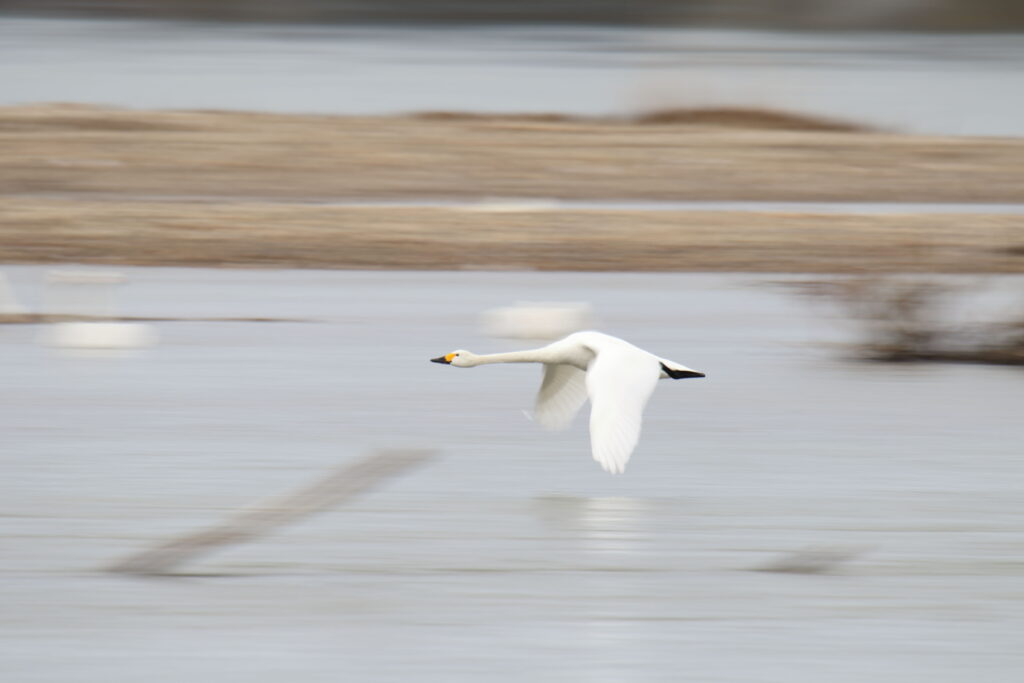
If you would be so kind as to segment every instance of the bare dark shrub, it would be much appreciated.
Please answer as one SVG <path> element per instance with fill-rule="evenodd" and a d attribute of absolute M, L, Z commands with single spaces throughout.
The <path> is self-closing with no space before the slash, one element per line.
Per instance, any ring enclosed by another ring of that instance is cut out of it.
<path fill-rule="evenodd" d="M 888 362 L 931 361 L 1024 365 L 1024 316 L 1010 321 L 967 324 L 958 322 L 954 311 L 965 297 L 978 294 L 983 287 L 976 282 L 969 284 L 890 276 L 886 277 L 866 277 L 815 283 L 807 291 L 830 302 L 861 327 L 863 340 L 858 347 L 859 355 L 865 359 Z"/>

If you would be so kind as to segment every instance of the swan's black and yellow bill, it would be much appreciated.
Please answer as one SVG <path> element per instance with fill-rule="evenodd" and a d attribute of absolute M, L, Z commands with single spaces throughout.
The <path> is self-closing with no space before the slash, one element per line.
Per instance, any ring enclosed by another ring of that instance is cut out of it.
<path fill-rule="evenodd" d="M 451 364 L 452 359 L 455 355 L 454 353 L 450 353 L 436 358 L 429 359 L 432 361 L 430 362 L 445 364 Z"/>

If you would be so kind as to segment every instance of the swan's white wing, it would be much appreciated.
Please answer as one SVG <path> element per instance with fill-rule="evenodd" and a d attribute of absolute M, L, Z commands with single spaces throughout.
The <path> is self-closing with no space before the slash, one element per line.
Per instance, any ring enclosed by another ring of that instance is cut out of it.
<path fill-rule="evenodd" d="M 536 399 L 535 418 L 547 429 L 562 429 L 570 423 L 587 399 L 587 390 L 585 382 L 585 373 L 573 366 L 561 364 L 545 364 L 542 384 Z"/>
<path fill-rule="evenodd" d="M 604 349 L 597 356 L 586 373 L 586 383 L 592 406 L 590 429 L 593 458 L 606 470 L 613 473 L 622 473 L 640 437 L 643 410 L 657 383 L 661 369 L 657 359 L 639 350 Z"/>

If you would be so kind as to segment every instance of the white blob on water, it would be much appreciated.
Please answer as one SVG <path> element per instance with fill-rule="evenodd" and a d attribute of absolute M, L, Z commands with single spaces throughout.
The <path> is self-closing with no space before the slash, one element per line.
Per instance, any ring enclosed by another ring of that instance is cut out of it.
<path fill-rule="evenodd" d="M 41 342 L 46 345 L 59 348 L 78 349 L 135 349 L 153 346 L 158 341 L 158 335 L 153 326 L 141 323 L 115 322 L 61 322 L 52 325 L 41 334 Z"/>
<path fill-rule="evenodd" d="M 496 338 L 553 340 L 581 330 L 592 328 L 595 321 L 591 306 L 582 302 L 519 302 L 513 306 L 491 309 L 483 312 L 480 318 L 483 333 Z"/>

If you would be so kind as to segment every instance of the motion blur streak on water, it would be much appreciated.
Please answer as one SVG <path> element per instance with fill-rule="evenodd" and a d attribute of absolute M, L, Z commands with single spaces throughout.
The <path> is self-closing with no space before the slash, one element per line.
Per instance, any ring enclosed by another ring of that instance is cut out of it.
<path fill-rule="evenodd" d="M 125 315 L 161 317 L 285 317 L 319 322 L 156 322 L 162 344 L 126 357 L 65 357 L 37 344 L 33 326 L 0 327 L 4 388 L 0 393 L 2 554 L 0 635 L 7 680 L 43 682 L 248 680 L 502 681 L 567 680 L 813 682 L 1013 680 L 1023 669 L 1021 457 L 1021 373 L 1015 369 L 979 366 L 893 366 L 847 362 L 826 343 L 848 340 L 846 328 L 764 277 L 720 275 L 237 271 L 126 268 Z M 518 299 L 588 301 L 609 332 L 709 371 L 705 382 L 661 384 L 648 407 L 644 436 L 625 476 L 607 476 L 589 459 L 585 419 L 565 433 L 546 433 L 520 415 L 536 390 L 537 370 L 526 366 L 498 366 L 454 373 L 427 362 L 439 347 L 499 352 L 516 346 L 481 335 L 477 314 Z M 303 522 L 257 542 L 225 550 L 189 568 L 212 577 L 160 582 L 105 575 L 95 569 L 161 540 L 213 523 L 251 501 L 288 492 L 373 447 L 443 447 L 446 458 L 339 510 Z M 817 547 L 833 553 L 829 574 L 756 571 Z M 45 269 L 15 266 L 4 270 L 21 302 L 36 305 Z"/>
<path fill-rule="evenodd" d="M 1024 135 L 1024 43 L 1017 34 L 798 33 L 695 29 L 580 27 L 371 28 L 367 27 L 204 24 L 118 20 L 70 20 L 9 18 L 0 23 L 0 105 L 61 101 L 146 108 L 247 110 L 342 114 L 390 113 L 431 110 L 608 114 L 667 107 L 732 106 L 782 108 L 915 132 L 976 135 Z"/>

